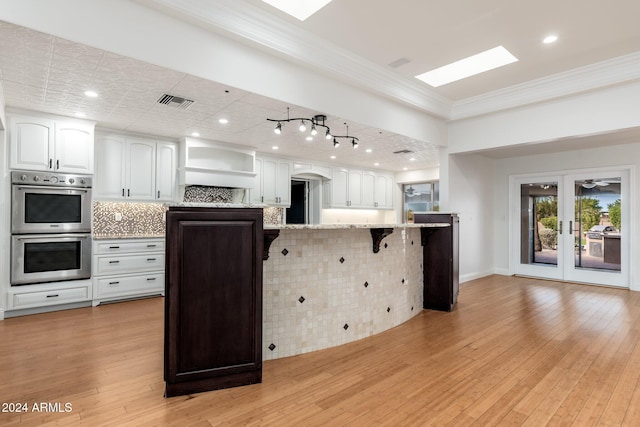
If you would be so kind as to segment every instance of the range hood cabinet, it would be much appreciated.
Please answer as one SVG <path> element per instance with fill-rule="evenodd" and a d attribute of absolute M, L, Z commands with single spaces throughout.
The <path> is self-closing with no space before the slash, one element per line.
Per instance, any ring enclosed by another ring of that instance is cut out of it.
<path fill-rule="evenodd" d="M 192 138 L 181 138 L 179 170 L 179 185 L 198 185 L 239 188 L 249 189 L 254 187 L 256 173 L 255 168 L 255 151 L 246 149 L 240 146 L 219 142 L 209 141 Z"/>

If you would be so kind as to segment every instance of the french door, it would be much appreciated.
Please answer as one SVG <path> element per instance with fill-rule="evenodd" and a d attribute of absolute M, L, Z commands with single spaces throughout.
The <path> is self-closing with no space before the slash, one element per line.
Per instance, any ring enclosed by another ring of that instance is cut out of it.
<path fill-rule="evenodd" d="M 512 265 L 514 274 L 561 280 L 625 287 L 629 287 L 629 214 L 630 198 L 628 170 L 615 170 L 556 175 L 512 177 L 512 188 L 513 208 L 511 216 Z"/>

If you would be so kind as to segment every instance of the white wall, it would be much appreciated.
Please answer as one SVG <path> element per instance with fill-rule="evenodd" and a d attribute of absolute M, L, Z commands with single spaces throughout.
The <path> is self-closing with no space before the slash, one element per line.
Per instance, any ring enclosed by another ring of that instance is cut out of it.
<path fill-rule="evenodd" d="M 263 49 L 259 49 L 176 19 L 132 1 L 122 0 L 59 0 L 51 3 L 38 0 L 0 0 L 0 19 L 67 39 L 179 71 L 265 96 L 341 117 L 362 124 L 405 135 L 415 139 L 441 145 L 446 145 L 446 123 L 416 109 L 341 82 L 313 69 L 288 61 Z"/>
<path fill-rule="evenodd" d="M 451 123 L 449 130 L 449 153 L 469 152 L 499 147 L 549 141 L 563 138 L 592 135 L 640 126 L 640 81 L 635 83 L 607 88 L 596 91 L 519 108 L 459 121 Z"/>
<path fill-rule="evenodd" d="M 637 143 L 612 146 L 600 148 L 567 152 L 508 158 L 495 161 L 495 180 L 493 185 L 495 189 L 494 220 L 494 255 L 496 272 L 507 274 L 509 269 L 509 175 L 566 171 L 604 167 L 612 167 L 631 166 L 640 167 L 640 141 Z M 640 214 L 636 201 L 635 205 L 630 206 L 631 216 L 631 250 L 630 277 L 632 290 L 640 290 L 640 265 L 637 261 L 637 256 L 640 252 L 640 240 L 637 234 L 637 226 L 640 222 Z M 631 193 L 636 196 L 640 185 L 640 179 L 637 174 L 632 174 Z"/>
<path fill-rule="evenodd" d="M 0 253 L 3 254 L 0 258 L 0 320 L 4 318 L 4 312 L 6 305 L 6 291 L 9 285 L 9 275 L 7 262 L 9 258 L 6 254 L 10 254 L 9 236 L 8 231 L 10 227 L 8 220 L 9 215 L 8 166 L 8 139 L 7 124 L 5 112 L 5 103 L 2 85 L 0 83 Z"/>
<path fill-rule="evenodd" d="M 449 190 L 449 196 L 448 205 L 441 210 L 459 213 L 460 223 L 460 253 L 460 281 L 463 282 L 494 273 L 493 247 L 494 243 L 494 175 L 495 161 L 475 154 L 457 154 L 449 156 L 447 178 Z"/>
<path fill-rule="evenodd" d="M 396 210 L 357 209 L 322 209 L 322 224 L 329 224 L 396 224 Z"/>

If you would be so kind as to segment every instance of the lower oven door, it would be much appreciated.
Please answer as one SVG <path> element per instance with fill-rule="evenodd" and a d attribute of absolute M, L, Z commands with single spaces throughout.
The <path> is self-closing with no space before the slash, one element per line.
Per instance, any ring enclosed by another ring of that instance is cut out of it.
<path fill-rule="evenodd" d="M 77 233 L 79 234 L 16 235 L 12 236 L 11 247 L 11 286 L 20 285 L 90 278 L 91 272 L 91 240 L 90 233 Z"/>

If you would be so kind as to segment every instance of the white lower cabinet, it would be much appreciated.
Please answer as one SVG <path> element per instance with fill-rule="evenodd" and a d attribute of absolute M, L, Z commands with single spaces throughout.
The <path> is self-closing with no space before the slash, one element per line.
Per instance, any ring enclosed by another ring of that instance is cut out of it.
<path fill-rule="evenodd" d="M 164 295 L 164 239 L 117 239 L 94 241 L 93 252 L 93 284 L 94 288 L 93 305 L 96 306 L 102 302 L 156 295 Z"/>
<path fill-rule="evenodd" d="M 65 281 L 39 284 L 18 286 L 11 286 L 8 295 L 8 302 L 7 306 L 8 310 L 19 310 L 67 304 L 85 302 L 92 300 L 92 288 L 90 279 L 84 280 Z"/>

